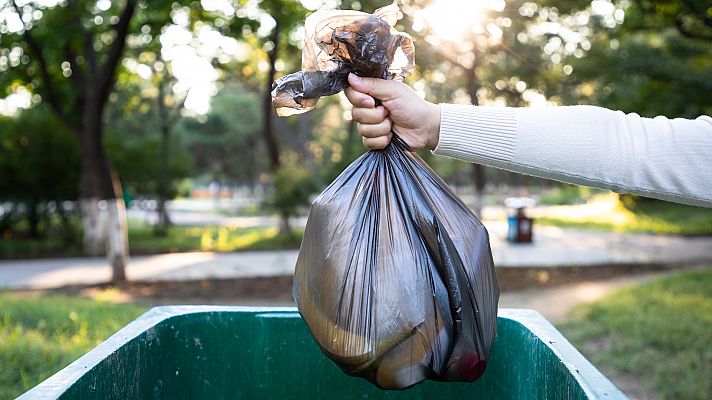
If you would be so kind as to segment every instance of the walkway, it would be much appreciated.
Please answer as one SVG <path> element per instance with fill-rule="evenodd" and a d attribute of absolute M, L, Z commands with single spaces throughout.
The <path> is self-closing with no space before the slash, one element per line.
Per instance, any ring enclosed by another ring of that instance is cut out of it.
<path fill-rule="evenodd" d="M 612 264 L 712 264 L 712 237 L 688 237 L 614 233 L 575 230 L 550 227 L 536 227 L 534 244 L 512 244 L 505 241 L 506 225 L 501 222 L 487 223 L 495 265 L 502 267 L 535 267 L 586 266 Z M 193 280 L 209 278 L 231 278 L 292 275 L 297 258 L 298 250 L 282 251 L 222 253 L 203 252 L 179 253 L 132 257 L 127 272 L 128 279 L 141 281 L 172 280 Z M 93 284 L 109 281 L 111 269 L 104 258 L 63 258 L 50 259 L 0 261 L 0 288 L 48 288 L 74 284 Z"/>

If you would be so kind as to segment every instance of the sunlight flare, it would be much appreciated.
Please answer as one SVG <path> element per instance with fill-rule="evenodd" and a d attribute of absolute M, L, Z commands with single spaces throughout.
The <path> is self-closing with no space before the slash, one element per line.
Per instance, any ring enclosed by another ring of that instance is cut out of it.
<path fill-rule="evenodd" d="M 490 11 L 502 11 L 505 6 L 504 0 L 437 0 L 431 5 L 415 13 L 414 30 L 420 31 L 426 28 L 431 30 L 438 40 L 454 42 L 461 41 L 470 35 L 483 33 L 486 28 L 484 24 L 486 14 Z"/>

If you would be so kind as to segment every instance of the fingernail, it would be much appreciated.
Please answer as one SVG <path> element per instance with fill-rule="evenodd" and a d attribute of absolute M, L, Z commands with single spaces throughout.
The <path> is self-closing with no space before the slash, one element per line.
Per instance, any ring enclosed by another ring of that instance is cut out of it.
<path fill-rule="evenodd" d="M 350 73 L 349 76 L 350 80 L 354 82 L 355 83 L 361 83 L 362 81 L 360 77 L 352 73 Z"/>
<path fill-rule="evenodd" d="M 364 101 L 364 105 L 367 107 L 371 108 L 375 106 L 375 102 L 374 99 L 369 97 L 370 98 L 365 99 Z"/>

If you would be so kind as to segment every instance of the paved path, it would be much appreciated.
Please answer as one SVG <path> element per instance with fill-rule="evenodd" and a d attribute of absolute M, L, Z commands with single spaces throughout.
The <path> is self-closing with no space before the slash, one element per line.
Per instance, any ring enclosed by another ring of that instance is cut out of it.
<path fill-rule="evenodd" d="M 555 324 L 565 321 L 572 308 L 580 304 L 589 303 L 602 299 L 612 291 L 637 284 L 643 283 L 670 273 L 671 272 L 661 272 L 648 274 L 628 276 L 605 280 L 580 282 L 549 288 L 541 288 L 510 292 L 505 292 L 500 295 L 499 308 L 525 308 L 537 310 L 548 320 Z"/>
<path fill-rule="evenodd" d="M 685 264 L 712 263 L 712 237 L 685 237 L 596 232 L 544 227 L 535 227 L 535 244 L 512 244 L 505 241 L 506 225 L 502 222 L 487 223 L 490 234 L 492 251 L 496 265 L 504 267 L 533 267 L 586 266 L 608 264 L 650 264 L 654 263 Z M 209 278 L 231 278 L 288 275 L 293 273 L 298 251 L 284 251 L 220 253 L 202 252 L 180 253 L 132 257 L 127 273 L 129 280 L 191 280 Z M 73 284 L 93 284 L 109 281 L 110 269 L 104 258 L 64 258 L 30 260 L 0 261 L 0 288 L 47 288 Z"/>

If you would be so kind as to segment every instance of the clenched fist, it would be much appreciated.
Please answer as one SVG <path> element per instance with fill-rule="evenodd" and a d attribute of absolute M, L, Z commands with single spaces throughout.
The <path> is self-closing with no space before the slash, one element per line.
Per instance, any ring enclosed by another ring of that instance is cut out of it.
<path fill-rule="evenodd" d="M 348 78 L 350 85 L 345 92 L 348 99 L 353 105 L 352 116 L 358 123 L 358 129 L 363 138 L 364 145 L 370 149 L 381 149 L 387 146 L 392 137 L 392 131 L 414 149 L 435 149 L 438 142 L 440 123 L 440 107 L 421 98 L 408 86 L 398 81 L 359 77 L 351 73 Z M 376 108 L 374 99 L 380 100 L 381 104 Z"/>

